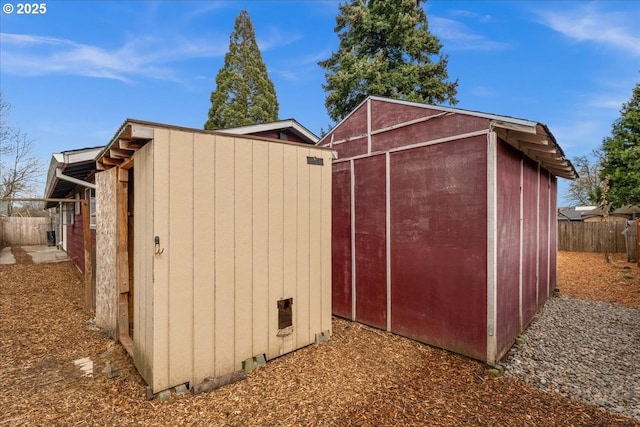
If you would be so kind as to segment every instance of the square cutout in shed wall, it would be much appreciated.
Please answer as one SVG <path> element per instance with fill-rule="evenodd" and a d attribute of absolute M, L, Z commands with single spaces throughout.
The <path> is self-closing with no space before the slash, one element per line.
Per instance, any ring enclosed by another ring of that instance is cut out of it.
<path fill-rule="evenodd" d="M 278 315 L 278 329 L 282 330 L 292 326 L 292 312 L 293 298 L 288 298 L 277 301 Z"/>

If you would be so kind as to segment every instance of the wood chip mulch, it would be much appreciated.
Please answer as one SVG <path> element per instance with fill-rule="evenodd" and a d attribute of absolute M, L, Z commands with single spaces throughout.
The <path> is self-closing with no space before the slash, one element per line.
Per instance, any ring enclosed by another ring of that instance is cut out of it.
<path fill-rule="evenodd" d="M 19 247 L 12 247 L 19 263 L 12 265 L 0 265 L 0 426 L 62 425 L 68 426 L 121 425 L 164 426 L 168 425 L 305 426 L 639 426 L 633 420 L 553 394 L 546 393 L 514 380 L 503 377 L 493 378 L 481 363 L 378 330 L 337 318 L 333 322 L 333 336 L 329 342 L 313 345 L 271 361 L 242 381 L 207 393 L 177 397 L 165 402 L 145 400 L 145 384 L 122 348 L 93 327 L 90 321 L 94 313 L 84 312 L 82 276 L 70 262 L 35 265 Z M 603 291 L 590 290 L 586 295 L 596 298 L 600 295 L 631 305 L 640 303 L 637 291 L 640 277 L 637 266 L 628 271 L 618 264 L 596 263 L 598 258 L 585 257 L 589 272 L 586 278 L 581 274 L 587 269 L 574 267 L 586 254 L 561 254 L 559 261 L 561 292 L 567 295 L 577 291 L 568 282 L 576 282 L 579 290 L 590 289 L 593 282 L 602 283 Z M 83 377 L 72 361 L 89 356 L 95 364 L 93 378 Z M 111 379 L 104 371 L 108 363 L 117 375 Z M 631 290 L 614 290 L 631 282 Z"/>
<path fill-rule="evenodd" d="M 640 269 L 637 263 L 628 263 L 626 253 L 610 253 L 606 255 L 601 253 L 568 252 L 562 251 L 558 253 L 558 289 L 562 295 L 585 300 L 608 302 L 631 307 L 640 307 Z"/>

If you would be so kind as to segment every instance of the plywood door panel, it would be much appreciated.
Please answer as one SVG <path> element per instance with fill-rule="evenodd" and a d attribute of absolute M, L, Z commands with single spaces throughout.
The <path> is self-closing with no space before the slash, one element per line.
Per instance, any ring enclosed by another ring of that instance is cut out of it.
<path fill-rule="evenodd" d="M 297 267 L 296 256 L 299 250 L 297 246 L 298 218 L 297 201 L 297 177 L 297 171 L 300 158 L 297 153 L 298 147 L 286 145 L 283 148 L 283 181 L 282 185 L 283 197 L 283 234 L 282 238 L 283 244 L 283 272 L 282 295 L 283 299 L 293 298 L 292 319 L 294 330 L 299 326 L 295 322 L 297 317 L 307 313 L 297 293 Z M 286 353 L 296 349 L 297 334 L 293 332 L 282 337 L 282 352 Z"/>
<path fill-rule="evenodd" d="M 253 356 L 252 350 L 253 338 L 253 291 L 252 287 L 253 267 L 252 259 L 253 255 L 252 246 L 252 176 L 253 162 L 252 155 L 254 142 L 249 140 L 239 138 L 234 141 L 235 155 L 234 199 L 235 207 L 234 223 L 235 235 L 235 323 L 235 367 L 241 367 L 241 361 Z"/>
<path fill-rule="evenodd" d="M 283 182 L 284 176 L 283 153 L 283 146 L 279 144 L 270 144 L 268 158 L 269 166 L 268 207 L 267 213 L 268 217 L 268 272 L 269 294 L 268 298 L 269 310 L 269 334 L 275 334 L 278 329 L 277 306 L 277 301 L 283 297 L 283 272 L 284 268 L 283 247 Z M 272 336 L 269 342 L 268 358 L 272 358 L 283 354 L 282 340 Z"/>
<path fill-rule="evenodd" d="M 391 222 L 391 330 L 396 333 L 439 346 L 479 359 L 486 357 L 487 243 L 487 231 L 485 226 L 487 219 L 487 151 L 486 137 L 478 137 L 390 154 Z"/>
<path fill-rule="evenodd" d="M 193 319 L 194 325 L 193 356 L 193 376 L 196 384 L 212 374 L 215 366 L 215 256 L 215 234 L 213 225 L 215 212 L 215 194 L 213 190 L 215 186 L 215 153 L 214 136 L 197 134 L 194 137 L 194 153 L 193 174 L 194 178 L 193 215 L 194 248 L 193 253 Z"/>
<path fill-rule="evenodd" d="M 170 174 L 169 131 L 165 129 L 155 129 L 153 145 L 153 207 L 150 211 L 152 215 L 153 233 L 149 236 L 144 237 L 145 245 L 151 245 L 149 249 L 153 248 L 153 238 L 157 235 L 160 239 L 160 247 L 164 249 L 163 254 L 153 255 L 153 249 L 149 252 L 153 258 L 153 275 L 146 283 L 150 288 L 148 292 L 152 295 L 153 324 L 149 332 L 153 335 L 153 392 L 161 391 L 169 387 L 169 320 L 169 262 L 173 249 L 170 244 L 169 207 L 170 195 L 169 190 Z M 139 181 L 137 189 L 139 193 L 144 191 Z M 138 281 L 138 290 L 140 290 L 140 282 Z M 137 250 L 140 245 L 135 245 Z M 140 218 L 140 214 L 136 218 Z"/>
<path fill-rule="evenodd" d="M 235 151 L 233 138 L 217 136 L 216 143 L 215 162 L 214 166 L 215 172 L 215 214 L 214 218 L 215 240 L 215 360 L 216 364 L 215 375 L 223 375 L 239 368 L 235 366 L 235 305 L 234 284 L 235 278 L 234 255 L 235 234 L 234 223 L 235 211 L 234 196 L 235 192 L 234 181 L 234 161 Z"/>
<path fill-rule="evenodd" d="M 332 332 L 332 320 L 331 316 L 332 298 L 332 287 L 331 283 L 332 277 L 332 211 L 331 207 L 332 195 L 332 170 L 330 166 L 332 159 L 331 153 L 323 152 L 324 165 L 322 169 L 321 198 L 321 222 L 320 226 L 321 250 L 320 256 L 321 272 L 321 294 L 322 302 L 320 307 L 321 311 L 322 324 L 319 330 Z M 309 340 L 316 338 L 312 335 Z"/>
<path fill-rule="evenodd" d="M 309 219 L 311 214 L 310 203 L 312 196 L 310 188 L 310 170 L 313 166 L 307 164 L 306 159 L 307 155 L 311 155 L 311 151 L 300 151 L 296 160 L 297 170 L 297 216 L 298 220 L 297 235 L 296 271 L 297 277 L 297 299 L 294 299 L 294 314 L 295 322 L 294 327 L 298 342 L 302 345 L 311 342 L 312 334 L 309 315 L 311 302 L 309 285 L 310 281 L 310 258 L 309 254 L 310 242 L 310 235 L 315 229 L 315 225 L 310 223 Z"/>
<path fill-rule="evenodd" d="M 169 157 L 170 161 L 169 174 L 169 236 L 164 242 L 172 248 L 169 257 L 169 339 L 170 383 L 177 384 L 188 382 L 192 374 L 193 346 L 193 243 L 194 187 L 193 166 L 194 162 L 193 143 L 194 134 L 171 130 L 169 138 Z"/>
<path fill-rule="evenodd" d="M 133 327 L 134 359 L 137 368 L 147 383 L 153 386 L 155 382 L 154 367 L 154 338 L 152 332 L 154 328 L 153 283 L 153 244 L 151 240 L 153 235 L 153 216 L 154 186 L 153 179 L 154 149 L 153 144 L 147 144 L 134 154 L 134 180 L 141 189 L 138 194 L 134 194 L 134 203 L 133 210 L 139 213 L 134 217 L 133 254 L 133 283 L 137 284 L 133 310 L 134 323 Z M 110 170 L 116 172 L 117 167 Z M 118 179 L 114 175 L 114 180 Z"/>
<path fill-rule="evenodd" d="M 252 214 L 253 248 L 252 282 L 253 286 L 253 354 L 268 353 L 269 345 L 269 313 L 271 305 L 269 298 L 269 167 L 269 145 L 262 143 L 254 143 L 252 150 L 253 163 L 252 180 L 252 199 L 253 207 Z"/>
<path fill-rule="evenodd" d="M 386 161 L 385 156 L 381 155 L 357 160 L 354 162 L 355 190 L 355 252 L 356 274 L 356 321 L 386 330 L 387 322 L 386 245 Z"/>
<path fill-rule="evenodd" d="M 321 237 L 322 205 L 321 193 L 323 189 L 322 185 L 323 173 L 324 168 L 329 166 L 325 159 L 326 166 L 308 165 L 310 178 L 310 194 L 314 196 L 310 200 L 310 212 L 309 219 L 311 230 L 309 241 L 309 296 L 310 300 L 309 305 L 309 323 L 312 333 L 321 331 L 323 315 L 321 311 L 322 291 L 322 241 Z"/>
<path fill-rule="evenodd" d="M 537 310 L 537 257 L 538 253 L 537 242 L 538 231 L 537 226 L 538 204 L 538 179 L 537 164 L 525 157 L 523 163 L 523 234 L 522 277 L 522 311 L 521 328 L 524 329 L 531 321 Z"/>
<path fill-rule="evenodd" d="M 96 219 L 97 223 L 96 230 L 96 253 L 101 255 L 96 265 L 96 325 L 113 337 L 117 339 L 118 292 L 116 273 L 113 267 L 116 265 L 117 253 L 117 205 L 116 201 L 117 181 L 117 167 L 96 174 Z"/>
<path fill-rule="evenodd" d="M 497 260 L 498 264 L 497 279 L 497 320 L 496 328 L 498 352 L 510 346 L 512 341 L 519 333 L 520 323 L 520 253 L 521 249 L 520 236 L 521 155 L 518 151 L 503 141 L 498 140 L 497 173 L 498 177 L 497 200 Z"/>
<path fill-rule="evenodd" d="M 352 286 L 351 215 L 351 171 L 349 162 L 334 163 L 332 178 L 332 202 L 331 206 L 332 228 L 332 240 L 331 244 L 332 258 L 332 312 L 336 315 L 347 318 L 352 318 Z"/>
<path fill-rule="evenodd" d="M 549 221 L 548 219 L 549 228 L 548 232 L 549 240 L 549 294 L 556 288 L 557 284 L 557 222 L 556 218 L 557 206 L 557 178 L 549 174 Z"/>
<path fill-rule="evenodd" d="M 537 293 L 538 299 L 538 307 L 543 306 L 548 297 L 549 293 L 549 223 L 550 217 L 552 221 L 557 222 L 555 210 L 552 215 L 550 215 L 549 204 L 549 178 L 546 170 L 540 168 L 539 179 L 539 190 L 540 200 L 539 207 L 538 254 L 539 259 L 538 266 L 538 289 Z"/>

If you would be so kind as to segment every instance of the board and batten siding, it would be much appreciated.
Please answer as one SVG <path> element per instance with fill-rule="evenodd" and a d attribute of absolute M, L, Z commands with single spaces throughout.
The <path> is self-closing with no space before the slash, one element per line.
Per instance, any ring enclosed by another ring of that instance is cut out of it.
<path fill-rule="evenodd" d="M 198 384 L 208 377 L 218 377 L 243 368 L 242 361 L 261 353 L 270 359 L 315 342 L 315 334 L 331 329 L 331 152 L 323 149 L 256 139 L 184 131 L 180 129 L 155 128 L 153 141 L 134 154 L 134 284 L 134 359 L 138 370 L 155 392 L 183 383 Z M 293 298 L 293 333 L 278 337 L 278 299 Z M 307 157 L 322 157 L 324 165 L 308 164 Z M 156 235 L 160 242 L 156 248 L 154 241 Z"/>

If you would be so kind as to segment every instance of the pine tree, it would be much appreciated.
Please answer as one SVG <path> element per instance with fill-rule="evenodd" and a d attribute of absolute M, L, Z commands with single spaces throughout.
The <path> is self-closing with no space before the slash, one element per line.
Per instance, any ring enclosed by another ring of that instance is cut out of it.
<path fill-rule="evenodd" d="M 340 4 L 335 29 L 340 41 L 339 49 L 330 58 L 318 63 L 325 71 L 326 83 L 322 86 L 328 94 L 325 102 L 330 118 L 337 122 L 343 118 L 368 96 L 373 95 L 433 104 L 446 102 L 456 104 L 457 81 L 447 83 L 448 76 L 447 69 L 448 57 L 439 53 L 442 47 L 437 37 L 429 33 L 427 19 L 421 4 L 424 0 L 350 0 L 347 4 Z"/>
<path fill-rule="evenodd" d="M 601 172 L 601 177 L 609 176 L 609 184 L 610 188 L 608 196 L 612 206 L 617 207 L 625 205 L 640 205 L 640 84 L 636 84 L 630 100 L 622 106 L 620 118 L 616 120 L 612 126 L 612 135 L 604 139 L 602 147 L 603 157 Z"/>
<path fill-rule="evenodd" d="M 204 125 L 204 129 L 211 130 L 268 122 L 278 120 L 279 105 L 273 83 L 269 77 L 255 38 L 253 25 L 246 10 L 242 10 L 236 19 L 234 30 L 230 36 L 229 50 L 225 56 L 224 64 L 216 76 L 216 88 L 211 94 L 211 107 L 208 113 L 208 119 Z"/>

